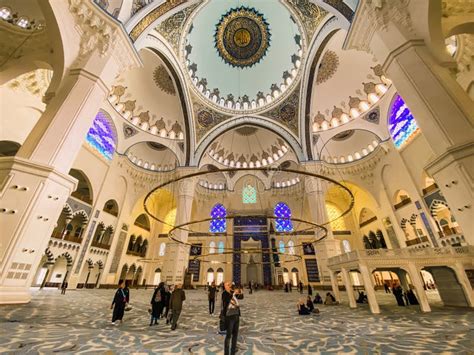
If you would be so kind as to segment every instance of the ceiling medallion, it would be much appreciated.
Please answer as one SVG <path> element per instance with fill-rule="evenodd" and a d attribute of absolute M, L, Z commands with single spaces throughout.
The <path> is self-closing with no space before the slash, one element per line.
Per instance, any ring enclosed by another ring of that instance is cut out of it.
<path fill-rule="evenodd" d="M 156 85 L 163 91 L 170 95 L 175 95 L 176 93 L 173 81 L 166 69 L 163 65 L 159 65 L 154 71 L 153 74 L 153 78 Z"/>
<path fill-rule="evenodd" d="M 334 51 L 328 50 L 324 55 L 319 66 L 316 82 L 318 84 L 325 82 L 331 78 L 336 72 L 339 65 L 339 59 L 337 55 Z"/>
<path fill-rule="evenodd" d="M 256 64 L 265 56 L 270 44 L 270 36 L 269 25 L 261 13 L 253 9 L 243 6 L 232 9 L 222 16 L 220 22 L 216 25 L 215 38 L 215 46 L 221 58 L 228 64 L 232 66 L 241 68 L 250 67 Z"/>

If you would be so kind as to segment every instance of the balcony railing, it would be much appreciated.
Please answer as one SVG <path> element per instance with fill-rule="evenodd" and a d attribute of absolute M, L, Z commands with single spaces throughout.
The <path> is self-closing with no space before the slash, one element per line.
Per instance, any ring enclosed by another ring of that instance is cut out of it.
<path fill-rule="evenodd" d="M 450 247 L 428 248 L 416 249 L 412 248 L 396 249 L 377 249 L 357 250 L 329 258 L 327 263 L 330 265 L 334 265 L 346 262 L 355 261 L 363 259 L 386 259 L 391 257 L 396 258 L 412 258 L 416 256 L 459 255 L 474 255 L 474 246 L 463 246 L 461 247 Z"/>
<path fill-rule="evenodd" d="M 400 201 L 400 202 L 394 205 L 394 209 L 397 210 L 411 203 L 412 202 L 410 198 L 407 198 Z"/>
<path fill-rule="evenodd" d="M 66 241 L 68 241 L 76 243 L 81 244 L 82 240 L 82 236 L 77 237 L 73 235 L 66 234 L 63 239 Z"/>
<path fill-rule="evenodd" d="M 426 195 L 430 193 L 431 192 L 438 190 L 438 185 L 435 183 L 431 185 L 423 189 L 422 188 L 423 195 Z"/>
<path fill-rule="evenodd" d="M 102 243 L 100 243 L 96 241 L 92 241 L 91 246 L 91 247 L 95 247 L 103 249 L 108 250 L 110 249 L 110 245 Z"/>
<path fill-rule="evenodd" d="M 424 236 L 409 240 L 406 241 L 407 246 L 411 246 L 419 244 L 424 242 L 428 242 L 428 237 Z"/>

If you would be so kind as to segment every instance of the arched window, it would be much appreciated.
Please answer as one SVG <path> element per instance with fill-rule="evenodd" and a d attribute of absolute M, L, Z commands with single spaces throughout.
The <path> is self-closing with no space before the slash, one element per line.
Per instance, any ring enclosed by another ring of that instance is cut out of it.
<path fill-rule="evenodd" d="M 112 122 L 103 111 L 99 111 L 96 116 L 91 127 L 88 132 L 86 138 L 87 142 L 97 151 L 108 160 L 111 160 L 115 151 L 117 138 L 116 137 L 115 128 Z"/>
<path fill-rule="evenodd" d="M 242 202 L 245 204 L 255 204 L 257 200 L 257 193 L 255 187 L 252 186 L 252 185 L 248 185 L 244 187 L 242 191 Z"/>
<path fill-rule="evenodd" d="M 215 252 L 215 248 L 216 246 L 214 241 L 211 241 L 209 245 L 209 252 L 210 254 L 214 254 Z"/>
<path fill-rule="evenodd" d="M 342 243 L 344 252 L 347 253 L 351 252 L 351 248 L 350 243 L 348 240 L 343 240 Z"/>
<path fill-rule="evenodd" d="M 209 231 L 212 233 L 225 233 L 226 231 L 226 214 L 227 216 L 226 208 L 221 204 L 216 204 L 212 209 L 210 215 L 212 219 L 210 222 Z"/>
<path fill-rule="evenodd" d="M 222 241 L 221 240 L 218 244 L 218 253 L 221 254 L 224 252 L 224 242 Z"/>
<path fill-rule="evenodd" d="M 159 252 L 159 256 L 163 256 L 165 255 L 166 247 L 166 243 L 162 242 L 160 245 Z"/>
<path fill-rule="evenodd" d="M 293 241 L 289 241 L 288 244 L 288 253 L 291 255 L 295 255 L 294 241 L 293 243 Z"/>
<path fill-rule="evenodd" d="M 293 226 L 291 220 L 290 221 L 291 215 L 291 211 L 287 204 L 283 203 L 284 202 L 280 202 L 275 205 L 274 212 L 274 216 L 276 217 L 275 224 L 275 230 L 278 232 L 289 232 L 293 230 Z"/>
<path fill-rule="evenodd" d="M 282 239 L 279 243 L 279 252 L 281 253 L 285 253 L 285 245 L 283 240 Z"/>
<path fill-rule="evenodd" d="M 219 285 L 223 282 L 224 278 L 224 272 L 222 268 L 218 268 L 217 271 L 217 277 L 216 284 Z"/>
<path fill-rule="evenodd" d="M 404 145 L 409 142 L 412 138 L 416 136 L 420 131 L 414 118 L 411 112 L 400 95 L 398 94 L 393 102 L 389 118 L 389 130 L 393 141 L 396 148 L 400 149 Z"/>
<path fill-rule="evenodd" d="M 207 271 L 207 283 L 210 284 L 214 281 L 214 270 L 211 268 L 210 267 Z"/>
<path fill-rule="evenodd" d="M 148 231 L 150 231 L 150 222 L 148 217 L 146 214 L 142 214 L 138 216 L 133 224 L 139 227 Z"/>

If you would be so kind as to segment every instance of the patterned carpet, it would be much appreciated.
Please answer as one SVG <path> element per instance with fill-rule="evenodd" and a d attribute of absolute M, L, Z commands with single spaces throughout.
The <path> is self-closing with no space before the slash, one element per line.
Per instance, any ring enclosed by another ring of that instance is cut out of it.
<path fill-rule="evenodd" d="M 321 306 L 319 315 L 297 316 L 295 305 L 300 295 L 295 292 L 287 294 L 281 291 L 260 291 L 251 295 L 246 294 L 242 304 L 242 315 L 239 342 L 239 354 L 332 353 L 338 352 L 351 353 L 437 353 L 441 352 L 462 353 L 474 353 L 474 312 L 467 309 L 445 308 L 435 304 L 435 295 L 431 295 L 433 312 L 422 315 L 417 307 L 396 307 L 394 297 L 378 291 L 377 295 L 383 314 L 375 316 L 370 314 L 367 304 L 352 311 L 346 305 L 336 306 Z M 172 332 L 162 321 L 158 326 L 149 327 L 147 308 L 153 290 L 131 290 L 133 310 L 126 313 L 123 325 L 115 327 L 110 324 L 111 312 L 109 308 L 114 290 L 72 290 L 62 297 L 57 290 L 35 291 L 32 302 L 26 306 L 0 306 L 0 353 L 115 353 L 119 354 L 138 353 L 191 353 L 205 354 L 222 353 L 224 336 L 217 334 L 218 316 L 208 316 L 206 294 L 202 291 L 186 291 L 187 298 L 178 329 Z"/>

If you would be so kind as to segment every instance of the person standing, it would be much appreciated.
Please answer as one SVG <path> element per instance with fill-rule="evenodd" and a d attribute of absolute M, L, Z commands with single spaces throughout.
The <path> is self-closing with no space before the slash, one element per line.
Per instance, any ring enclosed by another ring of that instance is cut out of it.
<path fill-rule="evenodd" d="M 215 307 L 215 303 L 216 295 L 218 291 L 214 281 L 213 281 L 211 285 L 208 288 L 208 294 L 209 310 L 209 314 L 213 315 Z"/>
<path fill-rule="evenodd" d="M 158 325 L 158 320 L 160 317 L 161 311 L 163 307 L 163 305 L 162 307 L 164 301 L 162 289 L 163 289 L 163 283 L 160 283 L 156 289 L 155 289 L 150 302 L 151 306 L 152 306 L 151 311 L 151 315 L 150 326 L 154 325 L 152 324 Z"/>
<path fill-rule="evenodd" d="M 289 282 L 289 291 L 292 292 L 292 290 L 293 286 L 291 282 Z"/>
<path fill-rule="evenodd" d="M 169 319 L 168 317 L 170 300 L 171 296 L 171 291 L 169 286 L 165 283 L 164 282 L 163 289 L 163 301 L 162 306 L 160 312 L 161 316 L 165 318 L 166 320 L 166 324 L 169 324 Z"/>
<path fill-rule="evenodd" d="M 175 330 L 177 326 L 177 322 L 180 316 L 182 310 L 182 306 L 185 299 L 186 299 L 184 290 L 182 288 L 182 284 L 177 284 L 179 285 L 176 285 L 171 295 L 170 301 L 171 317 L 171 330 Z"/>
<path fill-rule="evenodd" d="M 384 287 L 385 293 L 390 293 L 390 290 L 387 284 L 387 283 L 384 282 Z"/>
<path fill-rule="evenodd" d="M 312 288 L 310 284 L 308 284 L 308 295 L 311 296 L 312 296 L 312 292 L 313 294 L 312 289 Z"/>
<path fill-rule="evenodd" d="M 299 289 L 301 295 L 303 292 L 303 284 L 301 280 L 299 283 Z"/>
<path fill-rule="evenodd" d="M 61 294 L 63 295 L 65 294 L 68 287 L 68 283 L 65 279 L 62 283 L 61 288 Z"/>
<path fill-rule="evenodd" d="M 113 301 L 111 305 L 111 309 L 113 308 L 112 324 L 117 326 L 117 321 L 123 322 L 123 317 L 127 300 L 127 298 L 124 289 L 124 282 L 120 280 L 119 286 L 115 293 Z"/>
<path fill-rule="evenodd" d="M 230 282 L 224 282 L 224 288 L 225 290 L 222 295 L 222 309 L 225 320 L 226 335 L 224 345 L 224 355 L 234 355 L 236 352 L 240 318 L 240 306 L 238 301 L 237 296 L 241 292 L 238 289 L 234 292 L 232 291 Z"/>
<path fill-rule="evenodd" d="M 126 308 L 130 303 L 130 292 L 129 285 L 128 281 L 125 281 L 125 285 L 123 289 L 124 292 L 126 297 Z"/>

